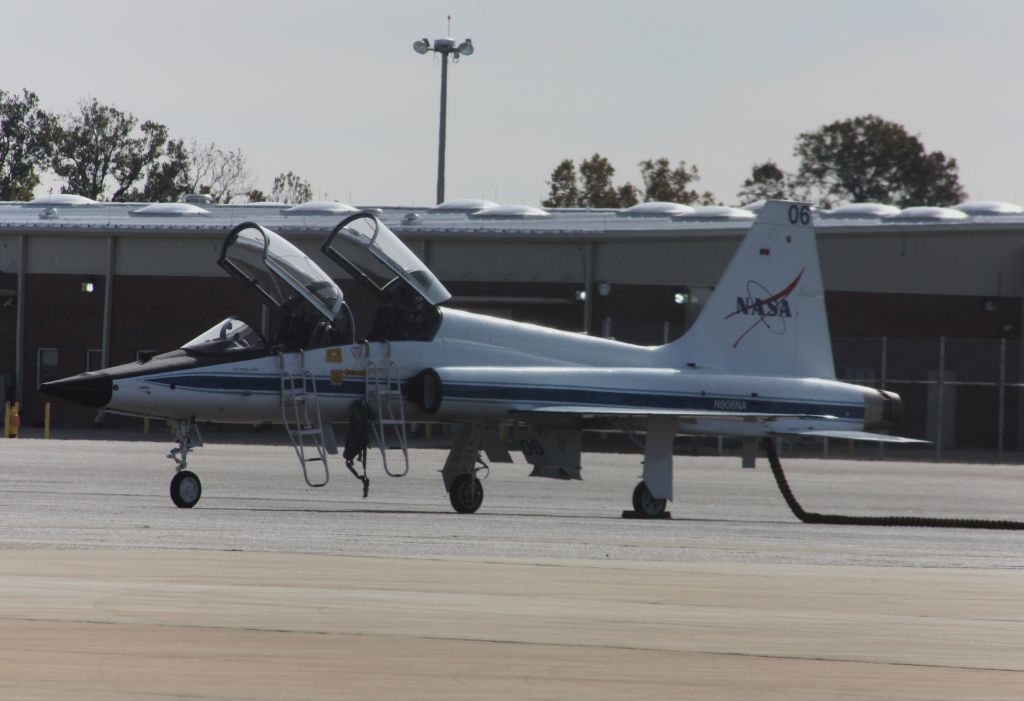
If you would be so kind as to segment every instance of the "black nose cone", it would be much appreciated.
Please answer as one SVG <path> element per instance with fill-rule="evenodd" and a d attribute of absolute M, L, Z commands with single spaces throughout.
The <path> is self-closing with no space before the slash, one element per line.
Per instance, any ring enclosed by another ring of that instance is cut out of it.
<path fill-rule="evenodd" d="M 83 373 L 75 376 L 43 383 L 39 387 L 40 391 L 51 396 L 72 401 L 87 407 L 103 408 L 110 402 L 112 394 L 112 381 L 111 376 L 101 371 Z"/>

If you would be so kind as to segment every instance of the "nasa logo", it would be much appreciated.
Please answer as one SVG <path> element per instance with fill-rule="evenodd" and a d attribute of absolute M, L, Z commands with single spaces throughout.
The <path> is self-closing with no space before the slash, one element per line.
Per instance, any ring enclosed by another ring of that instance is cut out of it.
<path fill-rule="evenodd" d="M 785 317 L 791 317 L 792 315 L 788 301 L 784 299 L 780 300 L 764 300 L 759 297 L 736 297 L 737 312 L 745 315 L 754 314 L 764 317 L 765 316 L 774 317 L 778 316 Z"/>
<path fill-rule="evenodd" d="M 747 281 L 745 296 L 736 296 L 736 310 L 725 316 L 725 320 L 741 315 L 748 317 L 754 316 L 755 320 L 736 340 L 732 347 L 736 348 L 740 343 L 754 328 L 761 325 L 776 334 L 784 334 L 786 330 L 786 318 L 792 318 L 793 314 L 788 298 L 796 288 L 805 272 L 803 268 L 792 282 L 778 292 L 773 294 L 761 283 L 754 281 Z"/>

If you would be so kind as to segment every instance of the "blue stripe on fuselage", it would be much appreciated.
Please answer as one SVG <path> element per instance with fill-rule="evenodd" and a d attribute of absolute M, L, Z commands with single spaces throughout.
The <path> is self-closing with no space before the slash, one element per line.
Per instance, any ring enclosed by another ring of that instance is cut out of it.
<path fill-rule="evenodd" d="M 632 410 L 647 408 L 665 410 L 733 411 L 741 413 L 813 415 L 828 415 L 846 419 L 863 419 L 864 408 L 862 403 L 823 402 L 773 397 L 754 397 L 739 395 L 702 395 L 601 388 L 543 385 L 513 385 L 449 382 L 444 385 L 443 402 L 519 403 L 523 404 L 588 406 Z M 281 390 L 280 375 L 248 375 L 201 373 L 185 375 L 151 377 L 148 381 L 192 391 L 267 394 L 279 394 Z M 362 396 L 365 392 L 365 379 L 357 376 L 335 385 L 325 378 L 316 379 L 316 390 L 321 396 L 342 395 Z"/>

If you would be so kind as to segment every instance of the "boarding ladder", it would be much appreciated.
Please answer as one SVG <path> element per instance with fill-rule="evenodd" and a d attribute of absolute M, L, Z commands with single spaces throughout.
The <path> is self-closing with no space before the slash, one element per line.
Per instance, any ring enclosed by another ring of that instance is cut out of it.
<path fill-rule="evenodd" d="M 282 422 L 297 454 L 305 482 L 311 487 L 322 487 L 329 482 L 329 474 L 324 429 L 321 416 L 315 376 L 305 365 L 305 354 L 301 351 L 296 354 L 298 358 L 298 367 L 289 368 L 285 354 L 278 352 L 281 382 L 281 400 Z M 320 462 L 323 468 L 323 478 L 319 482 L 311 479 L 308 465 L 313 462 Z"/>
<path fill-rule="evenodd" d="M 399 370 L 397 363 L 391 358 L 390 343 L 386 341 L 382 344 L 383 352 L 379 359 L 373 358 L 368 342 L 366 352 L 367 356 L 365 398 L 373 416 L 371 425 L 376 443 L 380 450 L 385 471 L 391 477 L 401 477 L 408 473 L 409 467 L 405 417 Z M 401 450 L 405 469 L 400 472 L 392 472 L 388 466 L 387 453 L 392 446 Z M 388 441 L 390 436 L 396 445 Z"/>

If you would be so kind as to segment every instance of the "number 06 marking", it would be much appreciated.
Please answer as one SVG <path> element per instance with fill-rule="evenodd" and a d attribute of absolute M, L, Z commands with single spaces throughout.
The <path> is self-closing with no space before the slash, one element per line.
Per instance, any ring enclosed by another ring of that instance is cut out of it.
<path fill-rule="evenodd" d="M 810 209 L 807 205 L 802 206 L 794 204 L 789 206 L 788 213 L 788 218 L 791 224 L 795 224 L 808 225 L 811 220 L 811 214 Z"/>

